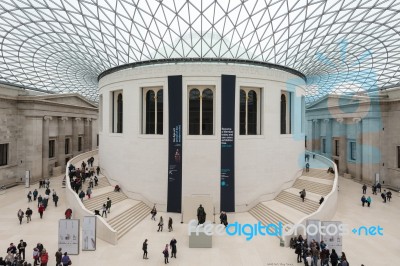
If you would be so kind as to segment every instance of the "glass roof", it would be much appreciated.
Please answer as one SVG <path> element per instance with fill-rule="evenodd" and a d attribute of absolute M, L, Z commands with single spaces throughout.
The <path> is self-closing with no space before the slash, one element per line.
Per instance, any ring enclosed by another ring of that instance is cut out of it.
<path fill-rule="evenodd" d="M 38 90 L 59 93 L 77 92 L 90 99 L 97 100 L 97 78 L 100 73 L 110 68 L 125 64 L 155 59 L 182 58 L 224 58 L 262 61 L 292 68 L 305 74 L 307 78 L 307 102 L 315 100 L 329 93 L 349 93 L 371 91 L 399 84 L 400 48 L 400 1 L 394 0 L 192 0 L 71 0 L 67 1 L 57 0 L 0 0 L 0 82 L 14 84 Z"/>

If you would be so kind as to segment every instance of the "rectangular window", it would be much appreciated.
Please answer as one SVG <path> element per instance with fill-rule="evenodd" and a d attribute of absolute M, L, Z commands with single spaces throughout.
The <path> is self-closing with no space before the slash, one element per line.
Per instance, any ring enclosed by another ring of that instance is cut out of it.
<path fill-rule="evenodd" d="M 49 140 L 49 158 L 51 158 L 55 157 L 55 140 Z"/>
<path fill-rule="evenodd" d="M 325 155 L 326 151 L 326 139 L 324 138 L 322 138 L 322 153 L 324 153 Z"/>
<path fill-rule="evenodd" d="M 334 140 L 335 146 L 335 156 L 339 156 L 339 140 Z"/>
<path fill-rule="evenodd" d="M 98 148 L 99 144 L 99 134 L 97 134 L 96 138 L 97 136 L 96 141 L 96 145 Z"/>
<path fill-rule="evenodd" d="M 82 142 L 83 138 L 82 137 L 78 137 L 78 151 L 82 151 Z"/>
<path fill-rule="evenodd" d="M 71 139 L 67 138 L 65 140 L 65 154 L 69 154 L 70 152 L 69 153 L 70 149 L 70 140 Z"/>
<path fill-rule="evenodd" d="M 253 88 L 241 87 L 240 92 L 239 107 L 239 111 L 240 127 L 239 131 L 240 135 L 260 135 L 261 133 L 261 88 Z"/>
<path fill-rule="evenodd" d="M 118 90 L 120 91 L 115 91 L 111 92 L 111 106 L 112 110 L 111 115 L 112 115 L 111 120 L 111 126 L 112 124 L 111 132 L 114 133 L 122 133 L 123 131 L 123 94 L 122 90 Z"/>
<path fill-rule="evenodd" d="M 356 142 L 350 142 L 350 159 L 352 160 L 356 160 Z"/>
<path fill-rule="evenodd" d="M 0 166 L 3 166 L 8 164 L 8 151 L 9 145 L 8 143 L 6 144 L 0 144 Z"/>
<path fill-rule="evenodd" d="M 142 88 L 142 134 L 155 134 L 162 135 L 163 133 L 163 89 L 160 87 L 151 87 L 147 88 Z"/>
<path fill-rule="evenodd" d="M 397 165 L 398 163 L 397 168 L 400 168 L 400 146 L 397 146 Z"/>

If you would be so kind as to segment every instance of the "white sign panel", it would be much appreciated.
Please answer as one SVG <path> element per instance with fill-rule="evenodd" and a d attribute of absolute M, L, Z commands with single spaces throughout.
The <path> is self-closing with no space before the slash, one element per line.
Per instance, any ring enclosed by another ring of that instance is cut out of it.
<path fill-rule="evenodd" d="M 96 250 L 96 216 L 85 216 L 84 218 L 83 216 L 82 233 L 82 242 L 83 246 L 82 249 L 84 251 L 92 251 Z"/>
<path fill-rule="evenodd" d="M 58 245 L 59 248 L 62 248 L 62 252 L 68 252 L 68 254 L 74 255 L 78 255 L 79 253 L 79 219 L 60 219 L 59 222 Z"/>
<path fill-rule="evenodd" d="M 337 254 L 341 254 L 342 250 L 342 236 L 339 234 L 343 231 L 339 230 L 342 226 L 342 222 L 338 221 L 323 221 L 322 220 L 321 225 L 324 230 L 321 231 L 326 235 L 322 235 L 322 239 L 325 243 L 330 251 L 334 248 Z"/>
<path fill-rule="evenodd" d="M 307 243 L 309 247 L 311 243 L 313 239 L 314 240 L 319 243 L 321 238 L 320 231 L 320 220 L 307 220 L 306 223 L 306 231 Z"/>

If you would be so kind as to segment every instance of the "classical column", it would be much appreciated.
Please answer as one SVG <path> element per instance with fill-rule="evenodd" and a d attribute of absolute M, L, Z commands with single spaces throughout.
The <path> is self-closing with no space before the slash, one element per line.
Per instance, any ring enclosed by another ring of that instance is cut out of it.
<path fill-rule="evenodd" d="M 73 156 L 75 156 L 79 153 L 78 148 L 79 129 L 79 121 L 81 121 L 81 118 L 74 118 L 72 121 L 72 152 Z"/>
<path fill-rule="evenodd" d="M 84 151 L 86 152 L 90 150 L 92 145 L 91 144 L 91 131 L 92 133 L 91 126 L 91 118 L 86 118 L 84 121 Z"/>
<path fill-rule="evenodd" d="M 312 147 L 314 152 L 319 153 L 320 153 L 320 126 L 319 121 L 318 119 L 314 119 L 313 122 L 313 147 Z"/>
<path fill-rule="evenodd" d="M 331 119 L 324 119 L 325 126 L 326 128 L 325 133 L 326 131 L 326 145 L 326 155 L 330 158 L 332 158 L 332 141 L 333 143 L 332 136 L 332 123 Z"/>
<path fill-rule="evenodd" d="M 342 118 L 337 118 L 337 122 L 340 124 L 339 151 L 339 174 L 347 173 L 348 172 L 347 165 L 347 140 L 346 136 L 347 126 L 344 119 Z"/>
<path fill-rule="evenodd" d="M 361 180 L 362 178 L 362 135 L 361 118 L 353 118 L 353 123 L 355 123 L 356 129 L 356 174 L 355 178 L 358 180 Z"/>
<path fill-rule="evenodd" d="M 51 116 L 44 116 L 42 140 L 42 177 L 44 178 L 48 178 L 49 176 L 49 121 L 53 119 L 52 118 Z"/>
<path fill-rule="evenodd" d="M 66 117 L 60 117 L 58 120 L 58 165 L 61 166 L 62 172 L 64 172 L 65 168 L 65 127 L 66 121 L 69 119 Z"/>

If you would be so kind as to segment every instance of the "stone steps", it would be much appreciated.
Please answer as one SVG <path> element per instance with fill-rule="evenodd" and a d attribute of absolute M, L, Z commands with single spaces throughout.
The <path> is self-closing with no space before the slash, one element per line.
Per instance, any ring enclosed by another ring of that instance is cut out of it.
<path fill-rule="evenodd" d="M 113 218 L 108 221 L 109 225 L 114 228 L 117 232 L 117 236 L 119 240 L 122 236 L 123 236 L 136 225 L 150 214 L 151 209 L 144 203 L 143 202 L 139 202 L 122 213 Z"/>
<path fill-rule="evenodd" d="M 264 225 L 273 224 L 278 226 L 278 225 L 280 221 L 283 225 L 288 224 L 293 224 L 293 222 L 292 222 L 276 212 L 261 203 L 259 203 L 259 204 L 252 208 L 249 212 L 251 214 L 259 221 Z M 270 230 L 269 231 L 269 232 L 274 233 L 274 231 Z"/>
<path fill-rule="evenodd" d="M 302 200 L 299 195 L 295 195 L 286 191 L 281 191 L 283 192 L 279 193 L 275 200 L 284 204 L 292 208 L 300 211 L 308 215 L 316 211 L 319 207 L 319 203 L 308 199 L 306 197 L 304 202 L 302 202 Z"/>
<path fill-rule="evenodd" d="M 90 199 L 85 198 L 83 202 L 84 206 L 89 210 L 94 212 L 95 208 L 101 212 L 102 205 L 106 203 L 108 197 L 110 198 L 112 202 L 111 206 L 123 200 L 127 199 L 127 197 L 124 193 L 111 191 L 112 192 L 110 192 L 95 196 Z"/>
<path fill-rule="evenodd" d="M 104 187 L 111 186 L 111 185 L 108 180 L 107 178 L 103 177 L 101 178 L 99 178 L 98 182 L 98 186 L 93 186 L 92 190 L 99 189 Z M 89 179 L 88 178 L 84 184 L 83 183 L 84 191 L 86 191 L 89 186 L 89 181 L 88 181 Z M 93 182 L 94 184 L 94 181 Z"/>
<path fill-rule="evenodd" d="M 335 175 L 331 173 L 327 173 L 327 169 L 314 169 L 310 168 L 309 172 L 303 171 L 303 176 L 308 176 L 316 178 L 331 180 L 334 180 Z"/>
<path fill-rule="evenodd" d="M 301 179 L 297 179 L 293 185 L 293 187 L 301 190 L 305 188 L 306 192 L 310 192 L 324 196 L 325 196 L 330 193 L 332 189 L 332 185 L 330 185 L 314 182 L 307 180 Z"/>

